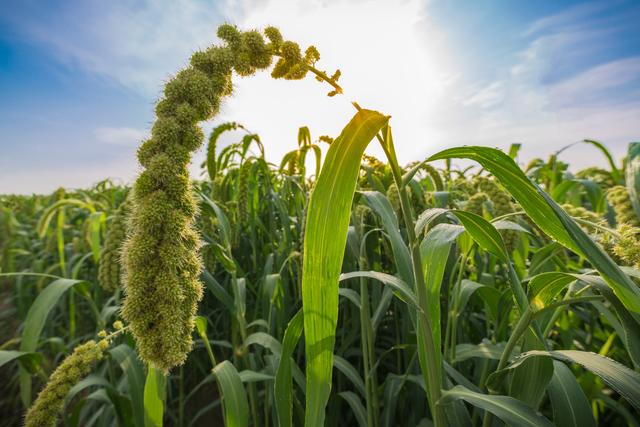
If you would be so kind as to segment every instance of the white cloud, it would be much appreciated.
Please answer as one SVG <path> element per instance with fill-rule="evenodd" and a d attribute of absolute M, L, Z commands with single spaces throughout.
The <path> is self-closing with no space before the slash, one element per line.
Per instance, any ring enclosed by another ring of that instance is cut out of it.
<path fill-rule="evenodd" d="M 493 107 L 499 104 L 504 98 L 504 83 L 500 81 L 497 81 L 483 87 L 471 95 L 468 99 L 462 100 L 462 106 L 476 106 L 485 109 Z"/>
<path fill-rule="evenodd" d="M 138 146 L 144 138 L 148 137 L 148 132 L 143 130 L 126 127 L 103 127 L 95 130 L 95 135 L 98 140 L 110 144 L 128 146 Z"/>
<path fill-rule="evenodd" d="M 524 34 L 529 36 L 541 33 L 545 31 L 555 30 L 562 27 L 566 30 L 575 29 L 576 26 L 582 26 L 585 20 L 591 19 L 600 12 L 604 10 L 609 6 L 606 1 L 600 2 L 596 2 L 592 1 L 576 5 L 568 8 L 561 12 L 538 19 L 530 24 Z"/>
<path fill-rule="evenodd" d="M 221 20 L 217 7 L 213 2 L 198 0 L 142 0 L 133 4 L 129 2 L 115 2 L 89 1 L 85 3 L 63 2 L 56 6 L 56 17 L 45 16 L 39 6 L 31 2 L 24 2 L 14 17 L 15 24 L 26 37 L 51 48 L 51 52 L 63 62 L 80 67 L 134 91 L 153 97 L 159 94 L 164 82 L 175 71 L 187 64 L 188 58 L 194 50 L 208 46 L 215 40 L 215 29 Z"/>
<path fill-rule="evenodd" d="M 552 85 L 550 89 L 554 98 L 564 105 L 579 105 L 588 100 L 595 99 L 595 102 L 608 104 L 612 102 L 607 99 L 607 91 L 627 87 L 632 83 L 640 83 L 640 56 L 636 56 L 618 60 L 614 60 L 588 69 L 572 78 Z"/>

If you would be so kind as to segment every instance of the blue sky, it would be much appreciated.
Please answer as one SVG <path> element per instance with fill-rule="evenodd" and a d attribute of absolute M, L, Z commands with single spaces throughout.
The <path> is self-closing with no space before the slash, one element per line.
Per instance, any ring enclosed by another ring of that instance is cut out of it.
<path fill-rule="evenodd" d="M 326 90 L 311 79 L 303 82 L 273 82 L 265 75 L 235 80 L 236 91 L 214 122 L 203 125 L 206 129 L 223 120 L 236 120 L 262 135 L 270 159 L 274 162 L 294 146 L 298 126 L 309 125 L 313 135 L 337 134 L 353 113 L 347 101 L 353 99 L 391 115 L 401 161 L 419 159 L 445 147 L 463 144 L 480 144 L 506 148 L 511 142 L 523 142 L 522 160 L 546 154 L 584 137 L 601 139 L 620 157 L 628 142 L 640 139 L 640 1 L 625 0 L 583 2 L 538 1 L 534 2 L 435 0 L 430 1 L 358 0 L 293 1 L 289 0 L 181 1 L 20 1 L 0 0 L 0 192 L 48 192 L 59 186 L 82 187 L 108 177 L 127 183 L 136 175 L 135 148 L 148 131 L 153 119 L 153 106 L 166 80 L 186 63 L 191 52 L 215 42 L 215 27 L 226 20 L 248 28 L 277 24 L 288 38 L 317 45 L 323 56 L 321 65 L 329 69 L 341 67 L 347 95 L 342 100 L 323 97 Z M 562 154 L 578 166 L 603 163 L 596 152 L 585 146 Z"/>

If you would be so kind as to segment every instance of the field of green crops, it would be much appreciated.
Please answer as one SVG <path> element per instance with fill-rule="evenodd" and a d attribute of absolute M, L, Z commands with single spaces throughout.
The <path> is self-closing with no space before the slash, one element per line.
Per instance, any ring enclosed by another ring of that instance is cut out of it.
<path fill-rule="evenodd" d="M 220 123 L 206 138 L 197 124 L 215 116 L 222 98 L 232 93 L 231 75 L 245 76 L 271 66 L 272 77 L 293 80 L 314 77 L 330 89 L 329 96 L 344 96 L 339 74 L 318 69 L 319 51 L 284 40 L 276 28 L 244 32 L 225 24 L 217 33 L 225 43 L 194 54 L 189 66 L 167 83 L 149 139 L 137 150 L 142 172 L 130 188 L 105 181 L 84 190 L 59 190 L 49 195 L 0 195 L 0 425 L 5 426 L 351 426 L 639 426 L 640 410 L 640 143 L 630 143 L 625 159 L 615 159 L 601 142 L 584 140 L 524 164 L 518 162 L 519 146 L 514 144 L 507 153 L 492 148 L 468 146 L 447 149 L 407 165 L 398 164 L 389 116 L 355 105 L 354 114 L 340 135 L 319 136 L 302 126 L 290 152 L 276 165 L 265 160 L 268 143 L 239 123 Z M 577 170 L 559 159 L 560 151 L 580 150 L 585 144 L 596 147 L 607 167 Z M 203 144 L 207 153 L 198 179 L 192 180 L 188 170 L 191 154 Z M 369 144 L 380 144 L 385 154 L 384 160 L 363 154 Z"/>

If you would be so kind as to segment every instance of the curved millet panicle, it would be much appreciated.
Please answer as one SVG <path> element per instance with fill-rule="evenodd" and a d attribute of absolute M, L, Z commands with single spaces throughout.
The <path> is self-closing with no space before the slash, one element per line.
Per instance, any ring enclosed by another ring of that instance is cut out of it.
<path fill-rule="evenodd" d="M 109 345 L 106 339 L 97 343 L 91 340 L 81 345 L 77 346 L 71 354 L 67 356 L 51 375 L 45 387 L 39 394 L 36 400 L 26 413 L 24 427 L 56 427 L 59 416 L 63 409 L 65 399 L 70 389 L 90 373 L 95 363 L 102 358 L 104 352 Z"/>
<path fill-rule="evenodd" d="M 193 55 L 190 64 L 165 85 L 163 98 L 156 106 L 156 120 L 152 128 L 151 137 L 138 149 L 138 160 L 144 169 L 134 184 L 128 236 L 123 253 L 125 298 L 122 315 L 131 327 L 141 359 L 156 368 L 165 371 L 184 362 L 192 346 L 192 333 L 197 305 L 202 296 L 202 286 L 198 279 L 203 265 L 199 255 L 200 238 L 194 227 L 197 206 L 191 186 L 188 169 L 191 153 L 200 147 L 204 137 L 197 123 L 212 118 L 218 111 L 221 99 L 232 92 L 232 70 L 243 77 L 270 66 L 273 54 L 281 57 L 272 73 L 274 78 L 297 79 L 304 77 L 309 67 L 317 58 L 308 54 L 303 58 L 296 43 L 283 40 L 278 30 L 271 27 L 265 30 L 269 43 L 256 31 L 241 32 L 232 25 L 222 25 L 217 32 L 219 38 L 227 43 L 223 46 L 214 46 Z"/>

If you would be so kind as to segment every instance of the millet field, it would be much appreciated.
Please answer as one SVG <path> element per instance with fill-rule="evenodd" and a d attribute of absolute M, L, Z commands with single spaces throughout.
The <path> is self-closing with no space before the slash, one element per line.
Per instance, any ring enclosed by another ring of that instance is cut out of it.
<path fill-rule="evenodd" d="M 234 80 L 267 69 L 276 80 L 318 79 L 318 96 L 345 97 L 338 70 L 321 68 L 319 50 L 286 40 L 276 28 L 248 32 L 224 24 L 216 32 L 222 43 L 192 54 L 190 64 L 166 83 L 150 136 L 137 150 L 141 173 L 130 187 L 106 180 L 84 190 L 58 190 L 49 195 L 0 195 L 0 426 L 284 426 L 436 426 L 639 426 L 640 414 L 640 143 L 630 143 L 626 157 L 617 160 L 599 141 L 583 140 L 562 150 L 595 145 L 608 167 L 576 170 L 550 150 L 548 158 L 518 163 L 519 144 L 506 151 L 480 146 L 458 146 L 404 166 L 397 161 L 390 116 L 354 103 L 354 114 L 339 135 L 321 136 L 302 126 L 279 164 L 266 161 L 269 144 L 239 122 L 220 123 L 206 136 L 198 124 L 214 119 Z M 188 172 L 193 152 L 204 146 L 206 159 L 196 180 Z M 369 144 L 382 146 L 384 159 L 363 154 Z M 232 134 L 236 143 L 219 144 Z"/>

